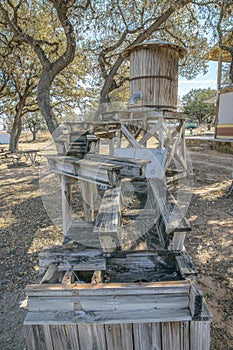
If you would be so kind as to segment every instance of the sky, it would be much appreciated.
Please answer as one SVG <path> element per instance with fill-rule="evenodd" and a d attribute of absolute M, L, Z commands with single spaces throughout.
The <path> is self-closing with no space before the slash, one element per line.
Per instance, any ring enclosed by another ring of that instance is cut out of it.
<path fill-rule="evenodd" d="M 181 99 L 183 97 L 182 96 L 186 94 L 192 89 L 203 89 L 207 88 L 216 89 L 217 87 L 217 62 L 210 62 L 208 71 L 205 75 L 201 74 L 196 77 L 195 79 L 190 80 L 184 79 L 186 78 L 179 77 L 178 82 L 178 95 Z"/>

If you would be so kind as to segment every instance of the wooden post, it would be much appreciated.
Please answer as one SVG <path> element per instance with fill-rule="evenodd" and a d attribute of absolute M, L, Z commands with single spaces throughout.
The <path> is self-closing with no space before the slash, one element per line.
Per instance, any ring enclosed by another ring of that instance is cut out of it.
<path fill-rule="evenodd" d="M 86 181 L 80 180 L 80 190 L 82 195 L 85 218 L 86 221 L 94 221 L 94 193 L 96 190 L 96 186 L 90 182 Z"/>
<path fill-rule="evenodd" d="M 71 185 L 68 177 L 64 175 L 62 175 L 60 176 L 61 180 L 61 188 L 62 206 L 62 210 L 63 230 L 63 235 L 66 236 L 67 234 L 67 232 L 71 224 L 72 219 L 71 200 Z"/>
<path fill-rule="evenodd" d="M 117 133 L 117 148 L 121 148 L 121 141 L 122 133 L 120 129 Z"/>
<path fill-rule="evenodd" d="M 221 83 L 222 67 L 222 54 L 220 51 L 218 58 L 218 65 L 217 80 L 217 90 L 221 89 Z"/>
<path fill-rule="evenodd" d="M 202 350 L 208 350 L 210 347 L 210 321 L 191 321 L 190 324 L 190 350 L 197 350 L 195 349 Z"/>
<path fill-rule="evenodd" d="M 163 126 L 163 117 L 160 117 L 158 121 L 159 125 L 160 125 L 159 132 L 159 148 L 162 149 L 164 148 L 164 138 L 163 131 L 164 133 Z"/>
<path fill-rule="evenodd" d="M 110 158 L 112 156 L 114 156 L 114 139 L 115 141 L 114 137 L 113 137 L 109 139 L 109 154 Z"/>
<path fill-rule="evenodd" d="M 181 125 L 181 134 L 182 132 L 181 137 L 182 142 L 181 146 L 182 152 L 182 156 L 186 165 L 187 165 L 186 150 L 185 135 L 185 120 L 182 120 L 180 121 Z"/>
<path fill-rule="evenodd" d="M 218 121 L 219 103 L 219 91 L 221 88 L 221 84 L 222 66 L 222 54 L 220 51 L 218 58 L 218 64 L 217 81 L 217 88 L 216 105 L 216 111 L 215 128 L 215 139 L 217 136 L 217 129 Z"/>

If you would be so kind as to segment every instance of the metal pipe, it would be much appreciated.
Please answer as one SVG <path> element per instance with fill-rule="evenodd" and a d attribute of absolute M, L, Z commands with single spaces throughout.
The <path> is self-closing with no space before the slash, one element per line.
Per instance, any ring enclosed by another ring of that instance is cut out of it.
<path fill-rule="evenodd" d="M 136 99 L 141 100 L 142 98 L 142 92 L 140 91 L 138 92 L 137 92 L 130 97 L 130 105 L 131 105 L 135 104 L 135 100 L 138 100 Z"/>

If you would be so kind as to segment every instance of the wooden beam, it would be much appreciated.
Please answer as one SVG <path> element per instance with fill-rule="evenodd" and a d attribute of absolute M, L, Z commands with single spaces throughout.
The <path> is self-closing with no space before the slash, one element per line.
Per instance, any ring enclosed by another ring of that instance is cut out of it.
<path fill-rule="evenodd" d="M 56 283 L 58 268 L 58 263 L 51 263 L 48 267 L 45 274 L 44 275 L 40 283 L 40 284 L 49 283 Z"/>
<path fill-rule="evenodd" d="M 137 141 L 135 139 L 124 124 L 121 124 L 121 130 L 122 132 L 130 143 L 131 143 L 132 146 L 136 148 L 142 148 L 142 145 Z"/>
<path fill-rule="evenodd" d="M 94 221 L 94 194 L 96 187 L 96 186 L 91 183 L 87 181 L 80 180 L 79 183 L 81 193 L 83 201 L 83 205 L 85 218 L 86 221 Z"/>
<path fill-rule="evenodd" d="M 61 175 L 60 177 L 61 183 L 61 188 L 62 208 L 62 213 L 63 231 L 63 235 L 66 236 L 67 234 L 67 232 L 71 224 L 72 218 L 71 199 L 71 185 L 69 179 L 65 175 Z"/>
<path fill-rule="evenodd" d="M 139 141 L 140 145 L 145 145 L 148 140 L 153 136 L 155 136 L 155 134 L 161 127 L 160 121 L 158 121 L 158 123 L 152 126 L 149 131 L 147 131 L 143 138 Z"/>
<path fill-rule="evenodd" d="M 117 187 L 117 188 L 106 190 L 100 206 L 98 214 L 96 220 L 94 230 L 93 232 L 98 234 L 99 236 L 101 247 L 103 248 L 104 252 L 108 252 L 116 250 L 118 239 L 118 231 L 120 226 L 121 218 L 121 187 Z"/>
<path fill-rule="evenodd" d="M 201 318 L 202 307 L 203 301 L 203 294 L 197 284 L 195 280 L 191 282 L 190 291 L 190 297 L 189 306 L 192 317 L 195 321 L 195 319 L 197 320 Z"/>

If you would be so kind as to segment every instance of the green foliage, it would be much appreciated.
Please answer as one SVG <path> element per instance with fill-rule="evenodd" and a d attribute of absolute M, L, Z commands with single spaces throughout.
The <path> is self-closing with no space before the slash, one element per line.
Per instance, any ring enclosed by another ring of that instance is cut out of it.
<path fill-rule="evenodd" d="M 20 0 L 2 0 L 0 6 L 0 40 L 2 44 L 0 51 L 0 57 L 4 62 L 0 71 L 0 79 L 14 73 L 14 67 L 21 72 L 22 78 L 28 74 L 28 66 L 32 66 L 36 72 L 36 76 L 33 81 L 37 86 L 42 70 L 36 52 L 39 46 L 43 53 L 44 65 L 49 62 L 50 67 L 59 60 L 66 50 L 67 46 L 67 32 L 74 28 L 77 46 L 74 61 L 54 76 L 50 90 L 49 102 L 57 120 L 61 122 L 66 118 L 76 118 L 76 109 L 84 112 L 97 102 L 97 97 L 100 92 L 103 102 L 116 101 L 125 101 L 129 97 L 126 92 L 128 90 L 129 62 L 121 57 L 124 49 L 140 41 L 141 38 L 163 40 L 175 43 L 187 48 L 188 55 L 180 62 L 180 74 L 188 78 L 194 78 L 198 73 L 206 71 L 205 55 L 209 49 L 217 40 L 217 32 L 216 28 L 220 12 L 219 1 L 199 0 L 191 1 L 165 0 L 138 0 L 134 1 L 118 0 L 75 1 L 47 0 L 40 1 Z M 4 89 L 4 93 L 8 95 L 8 103 L 17 102 L 17 90 L 10 81 Z M 16 52 L 20 52 L 20 63 L 9 63 L 7 56 Z M 231 17 L 227 6 L 222 23 L 227 23 L 224 28 L 228 30 Z M 61 19 L 65 15 L 57 10 L 67 6 L 66 18 L 63 24 L 70 22 L 72 26 L 62 25 Z M 27 98 L 26 103 L 37 106 L 35 92 Z M 198 108 L 202 111 L 207 108 L 205 114 L 214 106 L 204 104 Z M 19 30 L 15 35 L 14 28 L 16 24 L 24 34 L 24 38 L 19 36 Z M 4 14 L 4 9 L 9 13 L 9 17 L 14 26 L 10 25 Z M 37 42 L 34 51 L 30 48 L 30 40 Z M 24 85 L 24 79 L 17 78 L 21 90 Z M 203 119 L 202 112 L 195 112 L 198 118 Z M 25 44 L 23 39 L 30 36 L 31 39 Z M 7 110 L 12 110 L 16 107 L 9 104 Z M 151 31 L 150 30 L 158 21 L 159 25 Z M 170 16 L 165 17 L 168 11 Z"/>
<path fill-rule="evenodd" d="M 216 95 L 216 90 L 210 89 L 192 89 L 189 93 L 184 96 L 183 97 L 181 102 L 183 107 L 183 111 L 187 114 L 189 119 L 192 120 L 196 120 L 200 123 L 207 120 L 208 121 L 214 118 L 216 111 L 216 109 L 215 104 L 211 103 L 206 103 L 205 101 L 215 97 Z"/>

